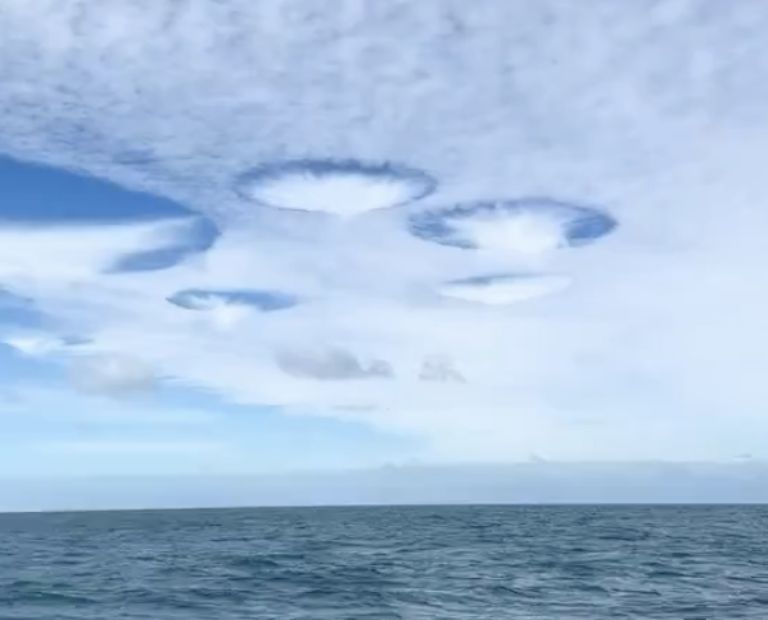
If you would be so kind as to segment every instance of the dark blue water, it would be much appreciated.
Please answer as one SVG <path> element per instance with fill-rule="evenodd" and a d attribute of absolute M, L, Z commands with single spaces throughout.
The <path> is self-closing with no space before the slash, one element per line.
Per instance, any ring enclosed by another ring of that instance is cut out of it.
<path fill-rule="evenodd" d="M 314 508 L 0 515 L 0 617 L 4 619 L 282 619 L 505 619 L 642 618 L 707 619 L 768 618 L 768 507 L 465 507 Z"/>

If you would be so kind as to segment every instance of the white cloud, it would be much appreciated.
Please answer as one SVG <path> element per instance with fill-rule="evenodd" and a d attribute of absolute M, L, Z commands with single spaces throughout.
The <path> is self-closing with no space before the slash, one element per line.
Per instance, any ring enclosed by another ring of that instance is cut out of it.
<path fill-rule="evenodd" d="M 11 333 L 3 337 L 2 342 L 24 354 L 32 357 L 43 356 L 60 351 L 66 344 L 63 339 L 42 333 L 36 333 L 32 332 L 26 333 L 21 332 L 19 333 Z"/>
<path fill-rule="evenodd" d="M 482 247 L 487 247 L 498 252 L 509 252 L 533 255 L 539 255 L 556 249 L 562 242 L 561 224 L 554 220 L 540 218 L 533 214 L 524 214 L 511 218 L 487 217 L 477 220 L 469 220 L 460 227 L 465 230 L 468 237 Z"/>
<path fill-rule="evenodd" d="M 88 393 L 111 395 L 119 396 L 149 390 L 155 385 L 156 377 L 150 366 L 140 359 L 120 354 L 114 354 L 81 358 L 73 360 L 70 371 L 72 383 L 78 389 Z"/>
<path fill-rule="evenodd" d="M 757 450 L 751 442 L 766 431 L 762 369 L 768 344 L 765 281 L 768 178 L 763 170 L 768 152 L 768 45 L 764 38 L 768 14 L 758 3 L 691 3 L 677 14 L 662 10 L 668 4 L 592 2 L 571 8 L 559 2 L 399 2 L 381 16 L 377 3 L 344 2 L 339 12 L 318 12 L 316 3 L 189 2 L 92 3 L 74 0 L 10 0 L 1 10 L 0 71 L 0 150 L 18 157 L 81 168 L 117 182 L 167 195 L 217 220 L 223 237 L 203 258 L 157 272 L 104 274 L 116 257 L 155 245 L 164 225 L 146 224 L 120 228 L 0 228 L 0 285 L 32 299 L 66 328 L 88 335 L 87 354 L 128 356 L 181 384 L 206 387 L 238 403 L 287 405 L 294 411 L 348 417 L 428 436 L 436 456 L 517 459 L 536 451 L 551 458 L 712 457 Z M 545 253 L 555 234 L 546 227 L 485 228 L 472 234 L 517 239 L 534 252 L 526 257 L 437 246 L 406 235 L 405 214 L 418 206 L 344 222 L 307 220 L 300 215 L 261 210 L 234 190 L 239 175 L 265 161 L 326 157 L 398 162 L 430 172 L 441 185 L 426 206 L 542 195 L 607 209 L 621 224 L 616 233 L 589 246 Z M 439 286 L 445 281 L 520 270 L 556 272 L 574 281 L 569 290 L 510 308 L 456 303 L 439 298 Z M 277 289 L 301 296 L 306 302 L 286 311 L 218 316 L 186 311 L 164 301 L 180 289 L 203 288 Z M 320 381 L 283 372 L 274 360 L 279 351 L 330 350 L 345 350 L 356 360 L 387 360 L 396 372 L 390 381 Z M 438 350 L 454 360 L 466 382 L 419 381 L 423 360 Z M 121 155 L 139 150 L 152 154 L 148 164 L 131 164 Z"/>
<path fill-rule="evenodd" d="M 4 225 L 0 219 L 0 278 L 11 291 L 16 287 L 27 289 L 37 286 L 62 288 L 97 278 L 101 273 L 110 269 L 122 257 L 142 251 L 160 249 L 172 244 L 184 235 L 195 220 L 191 218 L 139 223 L 103 225 L 97 224 L 72 226 L 63 225 L 33 226 Z"/>

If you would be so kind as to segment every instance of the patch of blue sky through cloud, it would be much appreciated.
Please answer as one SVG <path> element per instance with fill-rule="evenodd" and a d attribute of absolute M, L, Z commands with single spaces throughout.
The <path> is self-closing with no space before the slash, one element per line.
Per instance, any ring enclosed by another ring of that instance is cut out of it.
<path fill-rule="evenodd" d="M 0 226 L 4 222 L 21 222 L 29 224 L 132 221 L 144 219 L 175 218 L 187 217 L 193 214 L 190 210 L 171 200 L 144 192 L 131 191 L 107 180 L 91 175 L 34 163 L 20 161 L 7 157 L 0 157 Z"/>
<path fill-rule="evenodd" d="M 44 384 L 52 384 L 62 380 L 63 374 L 58 366 L 36 358 L 25 355 L 9 345 L 0 342 L 0 369 L 2 369 L 2 390 L 8 390 L 19 384 L 29 381 Z"/>
<path fill-rule="evenodd" d="M 152 247 L 122 256 L 116 256 L 109 270 L 116 272 L 147 271 L 169 268 L 186 258 L 209 249 L 219 235 L 217 227 L 208 219 L 169 199 L 150 193 L 130 190 L 89 174 L 0 157 L 0 227 L 24 226 L 43 227 L 57 227 L 115 225 L 120 223 L 162 221 L 170 225 L 164 239 Z"/>
<path fill-rule="evenodd" d="M 31 300 L 15 295 L 9 291 L 3 290 L 0 286 L 0 330 L 4 327 L 12 326 L 33 328 L 38 327 L 42 324 L 43 318 Z"/>

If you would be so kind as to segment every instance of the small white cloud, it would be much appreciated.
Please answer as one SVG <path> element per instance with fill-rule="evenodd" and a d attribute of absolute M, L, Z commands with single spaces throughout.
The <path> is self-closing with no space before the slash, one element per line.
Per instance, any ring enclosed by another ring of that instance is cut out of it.
<path fill-rule="evenodd" d="M 70 377 L 73 384 L 77 389 L 87 393 L 100 394 L 112 396 L 122 396 L 147 391 L 154 387 L 156 380 L 156 376 L 151 367 L 139 359 L 124 354 L 112 354 L 108 355 L 97 355 L 73 359 L 70 371 Z"/>
<path fill-rule="evenodd" d="M 499 276 L 479 277 L 449 282 L 439 287 L 439 293 L 446 297 L 490 305 L 507 305 L 548 295 L 564 290 L 571 284 L 571 278 L 561 275 L 516 274 Z"/>
<path fill-rule="evenodd" d="M 26 355 L 33 357 L 43 357 L 62 350 L 66 347 L 66 342 L 62 339 L 45 334 L 18 334 L 5 336 L 2 339 L 7 345 Z"/>

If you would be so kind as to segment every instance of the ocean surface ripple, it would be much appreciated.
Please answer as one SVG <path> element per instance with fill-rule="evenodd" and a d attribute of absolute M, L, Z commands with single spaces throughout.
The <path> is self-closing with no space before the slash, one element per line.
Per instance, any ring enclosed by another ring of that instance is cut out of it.
<path fill-rule="evenodd" d="M 0 515 L 0 618 L 9 620 L 212 619 L 348 620 L 499 619 L 708 619 L 768 618 L 768 506 L 448 506 L 434 507 L 281 508 Z"/>

